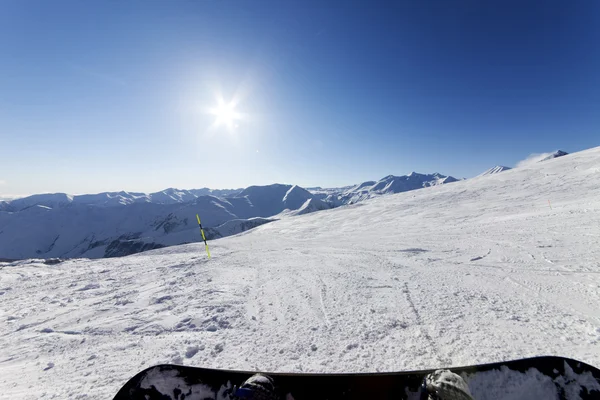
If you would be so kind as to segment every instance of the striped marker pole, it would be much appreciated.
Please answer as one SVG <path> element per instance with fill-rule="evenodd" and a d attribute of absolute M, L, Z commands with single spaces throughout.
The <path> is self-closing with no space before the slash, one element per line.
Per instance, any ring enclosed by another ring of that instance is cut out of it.
<path fill-rule="evenodd" d="M 198 213 L 197 215 L 197 219 L 202 237 L 203 240 L 205 244 L 205 247 L 209 260 L 211 257 L 208 245 L 206 239 L 205 234 L 202 227 L 200 219 Z"/>

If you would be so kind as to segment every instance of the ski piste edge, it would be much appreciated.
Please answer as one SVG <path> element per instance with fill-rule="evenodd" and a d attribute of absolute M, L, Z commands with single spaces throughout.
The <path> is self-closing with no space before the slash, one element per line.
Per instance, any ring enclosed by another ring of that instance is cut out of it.
<path fill-rule="evenodd" d="M 281 393 L 291 393 L 294 400 L 318 399 L 411 399 L 411 392 L 417 393 L 425 376 L 439 368 L 433 369 L 390 372 L 342 373 L 291 373 L 217 369 L 167 364 L 159 364 L 145 369 L 129 379 L 117 393 L 113 400 L 135 399 L 151 400 L 156 399 L 228 399 L 231 387 L 242 383 L 251 376 L 259 372 L 272 377 Z M 577 360 L 555 356 L 539 356 L 510 361 L 480 364 L 456 367 L 442 367 L 467 378 L 467 382 L 477 374 L 493 371 L 494 379 L 500 373 L 542 374 L 556 386 L 556 398 L 561 399 L 579 398 L 583 399 L 600 398 L 600 369 Z M 206 389 L 206 393 L 213 393 L 214 397 L 193 397 L 185 394 L 192 392 L 192 388 L 201 386 Z M 474 400 L 479 400 L 474 392 Z"/>

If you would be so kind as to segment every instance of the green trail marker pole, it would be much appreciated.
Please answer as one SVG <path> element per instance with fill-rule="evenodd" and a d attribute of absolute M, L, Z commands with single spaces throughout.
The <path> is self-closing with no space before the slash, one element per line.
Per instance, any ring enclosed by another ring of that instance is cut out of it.
<path fill-rule="evenodd" d="M 204 231 L 202 227 L 200 219 L 198 213 L 197 215 L 197 219 L 199 226 L 202 238 L 204 242 L 206 251 L 209 259 L 211 258 L 211 257 L 208 245 L 206 239 Z"/>

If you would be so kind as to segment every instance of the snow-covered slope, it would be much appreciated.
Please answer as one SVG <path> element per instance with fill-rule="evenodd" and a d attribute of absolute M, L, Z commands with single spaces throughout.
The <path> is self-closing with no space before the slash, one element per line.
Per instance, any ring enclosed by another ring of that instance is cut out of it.
<path fill-rule="evenodd" d="M 329 202 L 335 206 L 342 204 L 353 204 L 371 198 L 377 197 L 382 195 L 399 193 L 412 190 L 449 183 L 456 182 L 457 179 L 437 173 L 431 174 L 423 174 L 412 172 L 411 174 L 402 176 L 389 175 L 377 181 L 367 181 L 348 189 L 341 193 L 336 194 L 330 193 L 324 200 Z"/>
<path fill-rule="evenodd" d="M 256 218 L 242 219 L 237 219 L 228 221 L 223 224 L 213 228 L 208 228 L 204 230 L 208 241 L 216 239 L 241 233 L 256 227 L 276 220 L 267 218 L 255 217 Z"/>
<path fill-rule="evenodd" d="M 210 367 L 274 371 L 323 371 L 336 372 L 405 370 L 489 362 L 543 354 L 569 356 L 600 367 L 600 202 L 600 147 L 503 173 L 374 199 L 353 205 L 275 221 L 239 235 L 211 242 L 212 259 L 208 260 L 200 243 L 159 249 L 123 258 L 70 260 L 55 266 L 32 260 L 0 264 L 0 387 L 5 398 L 78 398 L 110 399 L 127 379 L 145 367 L 165 362 Z"/>
<path fill-rule="evenodd" d="M 242 188 L 238 189 L 216 189 L 203 188 L 199 189 L 192 189 L 188 191 L 197 196 L 209 195 L 217 197 L 229 197 L 233 196 L 237 194 L 243 190 Z"/>
<path fill-rule="evenodd" d="M 327 196 L 332 195 L 336 195 L 344 192 L 354 187 L 354 184 L 349 186 L 331 188 L 313 187 L 307 187 L 306 189 L 313 194 L 317 198 L 322 200 L 326 198 Z"/>
<path fill-rule="evenodd" d="M 257 216 L 267 217 L 277 214 L 286 209 L 293 210 L 300 208 L 307 200 L 313 197 L 311 193 L 301 187 L 294 185 L 273 184 L 265 186 L 251 186 L 245 189 L 234 197 L 240 199 L 244 199 L 257 210 Z"/>
<path fill-rule="evenodd" d="M 334 207 L 332 205 L 326 202 L 315 197 L 316 198 L 311 198 L 305 201 L 298 209 L 293 210 L 286 210 L 279 214 L 279 216 L 293 216 L 302 215 L 317 211 L 326 210 Z"/>
<path fill-rule="evenodd" d="M 558 150 L 550 154 L 546 155 L 539 160 L 540 162 L 550 160 L 555 158 L 564 156 L 570 154 L 561 150 Z"/>
<path fill-rule="evenodd" d="M 505 171 L 512 169 L 510 167 L 502 166 L 495 166 L 478 175 L 478 177 L 490 175 L 499 173 Z"/>
<path fill-rule="evenodd" d="M 0 257 L 16 259 L 35 257 L 88 257 L 92 258 L 130 254 L 142 250 L 200 240 L 195 219 L 195 213 L 201 214 L 207 227 L 219 225 L 229 220 L 240 218 L 225 200 L 209 196 L 201 196 L 193 202 L 168 205 L 149 203 L 137 203 L 122 207 L 102 207 L 73 203 L 66 207 L 51 208 L 39 205 L 30 207 L 17 212 L 0 212 Z"/>
<path fill-rule="evenodd" d="M 517 163 L 515 167 L 520 168 L 529 166 L 533 164 L 550 160 L 568 155 L 568 153 L 561 150 L 557 150 L 553 152 L 543 153 L 535 153 L 530 155 L 525 159 Z"/>

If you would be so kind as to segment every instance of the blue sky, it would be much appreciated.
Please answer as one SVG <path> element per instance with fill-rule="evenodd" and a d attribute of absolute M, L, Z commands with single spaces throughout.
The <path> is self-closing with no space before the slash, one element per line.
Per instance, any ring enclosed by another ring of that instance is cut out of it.
<path fill-rule="evenodd" d="M 513 165 L 531 153 L 561 149 L 572 152 L 598 145 L 600 117 L 600 2 L 591 1 L 404 1 L 385 2 L 257 1 L 3 1 L 0 9 L 0 195 L 52 192 L 84 193 L 116 190 L 154 191 L 168 187 L 238 187 L 276 182 L 328 186 L 344 185 L 412 172 L 439 172 L 459 177 L 471 177 L 496 164 Z M 237 127 L 215 126 L 215 116 L 208 111 L 216 105 L 218 96 L 236 103 Z"/>

